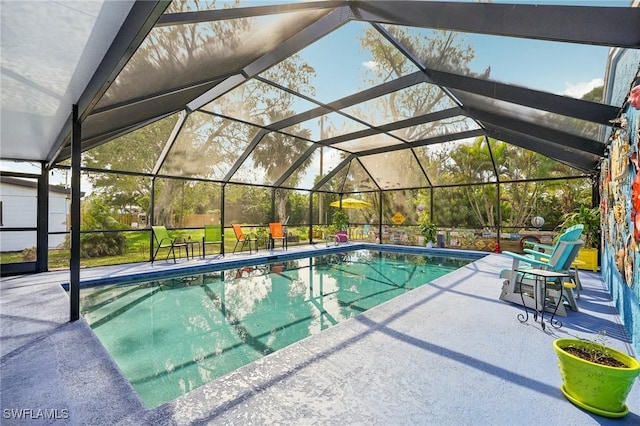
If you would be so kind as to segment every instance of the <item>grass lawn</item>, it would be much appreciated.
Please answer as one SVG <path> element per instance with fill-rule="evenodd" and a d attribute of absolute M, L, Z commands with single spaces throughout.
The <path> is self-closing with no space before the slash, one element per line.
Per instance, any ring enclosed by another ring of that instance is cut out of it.
<path fill-rule="evenodd" d="M 125 254 L 92 258 L 81 258 L 81 267 L 89 267 L 133 263 L 150 261 L 152 254 L 150 250 L 151 238 L 151 230 L 144 230 L 140 231 L 123 231 L 125 238 Z M 48 250 L 49 262 L 49 270 L 69 269 L 70 249 L 55 249 Z M 201 246 L 204 233 L 204 229 L 185 229 L 183 230 L 170 230 L 169 235 L 173 238 L 181 237 L 186 240 L 190 239 L 199 242 Z M 4 264 L 31 261 L 24 256 L 22 251 L 6 252 L 0 254 L 0 263 Z M 232 252 L 237 242 L 232 228 L 226 228 L 224 235 L 225 254 Z M 167 256 L 169 249 L 161 249 L 155 259 L 164 260 Z M 209 244 L 207 248 L 207 255 L 217 253 L 218 247 Z M 260 241 L 262 250 L 266 241 L 266 232 Z M 181 257 L 186 257 L 186 251 L 181 251 Z M 299 243 L 305 243 L 309 241 L 301 238 Z M 305 231 L 307 227 L 301 227 L 299 233 Z M 246 245 L 244 251 L 248 251 Z M 248 228 L 245 232 L 250 232 Z M 177 251 L 176 256 L 180 255 Z"/>

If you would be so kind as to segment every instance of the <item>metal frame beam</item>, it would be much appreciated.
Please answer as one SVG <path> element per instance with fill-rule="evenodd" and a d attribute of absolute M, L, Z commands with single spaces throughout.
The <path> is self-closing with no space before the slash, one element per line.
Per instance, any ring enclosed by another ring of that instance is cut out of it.
<path fill-rule="evenodd" d="M 517 133 L 529 135 L 538 139 L 542 142 L 545 141 L 574 150 L 602 157 L 604 154 L 605 145 L 597 141 L 555 129 L 531 123 L 527 121 L 504 116 L 483 110 L 474 108 L 465 108 L 470 116 L 481 122 L 487 127 L 502 128 Z M 506 139 L 505 142 L 510 142 Z"/>
<path fill-rule="evenodd" d="M 640 8 L 602 7 L 510 4 L 406 1 L 378 0 L 374 2 L 366 1 L 353 1 L 353 6 L 356 19 L 364 21 L 416 27 L 535 39 L 617 47 L 640 48 Z"/>
<path fill-rule="evenodd" d="M 156 162 L 152 171 L 154 177 L 158 175 L 163 164 L 169 152 L 173 146 L 175 142 L 180 131 L 184 125 L 188 117 L 187 112 L 181 112 L 179 117 L 173 128 L 172 132 L 169 136 L 161 153 Z"/>
<path fill-rule="evenodd" d="M 558 145 L 550 144 L 525 134 L 520 134 L 510 129 L 506 129 L 495 126 L 490 126 L 485 130 L 487 135 L 492 138 L 509 143 L 509 144 L 533 151 L 583 171 L 588 172 L 593 171 L 598 162 L 598 157 L 582 154 L 574 150 L 564 149 Z"/>
<path fill-rule="evenodd" d="M 165 14 L 158 20 L 157 27 L 203 23 L 224 20 L 245 18 L 309 10 L 329 9 L 344 6 L 348 2 L 332 0 L 334 1 L 322 1 L 303 3 L 263 6 L 243 7 L 184 12 Z"/>
<path fill-rule="evenodd" d="M 70 285 L 69 289 L 70 299 L 70 322 L 78 320 L 80 316 L 80 252 L 81 196 L 80 190 L 81 184 L 81 125 L 79 113 L 79 106 L 74 104 L 72 110 L 72 137 L 71 142 L 72 146 L 71 165 L 71 201 L 70 216 L 71 220 L 70 245 Z"/>
<path fill-rule="evenodd" d="M 432 81 L 439 85 L 495 99 L 562 115 L 606 125 L 610 125 L 609 121 L 617 116 L 618 108 L 612 106 L 589 101 L 572 98 L 541 91 L 503 83 L 439 71 L 431 70 L 426 71 Z"/>
<path fill-rule="evenodd" d="M 359 131 L 326 139 L 322 141 L 323 145 L 328 146 L 355 139 L 382 133 L 385 133 L 404 128 L 418 125 L 461 115 L 468 115 L 463 109 L 456 107 L 440 111 L 426 114 L 372 128 Z M 409 147 L 414 143 L 410 141 L 406 141 L 405 148 Z M 389 135 L 398 139 L 399 144 L 405 141 L 397 136 Z"/>
<path fill-rule="evenodd" d="M 36 258 L 36 272 L 44 272 L 48 270 L 48 238 L 50 205 L 49 200 L 49 171 L 43 162 L 41 165 L 41 174 L 38 180 L 37 187 L 37 216 L 36 247 L 37 251 Z"/>
<path fill-rule="evenodd" d="M 276 130 L 282 129 L 332 112 L 339 112 L 339 110 L 367 101 L 426 81 L 423 72 L 418 71 L 413 73 L 362 91 L 311 110 L 285 119 L 270 125 L 269 128 Z M 304 97 L 308 100 L 316 102 L 311 99 Z M 352 117 L 346 116 L 352 119 Z"/>
<path fill-rule="evenodd" d="M 352 159 L 356 158 L 356 155 L 352 154 L 348 156 L 340 163 L 330 172 L 318 181 L 315 186 L 311 190 L 311 192 L 317 192 L 325 183 L 331 179 L 340 171 L 351 162 Z"/>

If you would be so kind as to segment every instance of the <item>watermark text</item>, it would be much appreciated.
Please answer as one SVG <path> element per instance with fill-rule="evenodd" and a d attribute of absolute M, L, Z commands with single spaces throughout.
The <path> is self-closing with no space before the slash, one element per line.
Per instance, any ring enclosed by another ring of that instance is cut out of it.
<path fill-rule="evenodd" d="M 2 419 L 23 420 L 38 420 L 36 419 L 48 420 L 69 419 L 69 410 L 65 408 L 61 409 L 54 408 L 52 409 L 13 408 L 12 408 L 7 408 L 2 410 Z"/>

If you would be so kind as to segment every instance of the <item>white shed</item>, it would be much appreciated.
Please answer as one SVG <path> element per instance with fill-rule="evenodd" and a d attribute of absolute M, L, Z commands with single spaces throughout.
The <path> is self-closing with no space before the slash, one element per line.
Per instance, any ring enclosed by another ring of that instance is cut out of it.
<path fill-rule="evenodd" d="M 35 229 L 37 225 L 37 180 L 33 179 L 0 176 L 0 228 L 34 228 L 34 230 L 16 231 L 6 231 L 0 232 L 0 252 L 21 251 L 26 248 L 35 247 L 37 238 Z M 59 186 L 49 185 L 49 232 L 68 232 L 67 220 L 70 207 L 70 190 Z M 64 233 L 56 235 L 49 235 L 48 242 L 48 248 L 54 248 L 64 243 L 65 237 Z"/>

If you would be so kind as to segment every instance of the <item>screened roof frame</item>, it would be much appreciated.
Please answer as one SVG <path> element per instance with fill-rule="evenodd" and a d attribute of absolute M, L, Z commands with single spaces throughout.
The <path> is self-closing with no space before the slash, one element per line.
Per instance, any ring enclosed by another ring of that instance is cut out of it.
<path fill-rule="evenodd" d="M 88 101 L 82 117 L 99 122 L 101 116 L 118 113 L 123 117 L 131 117 L 130 110 L 148 110 L 149 105 L 162 104 L 164 109 L 136 121 L 116 120 L 121 126 L 101 126 L 102 132 L 83 137 L 83 151 L 157 120 L 182 111 L 181 116 L 154 170 L 157 175 L 188 114 L 253 77 L 317 104 L 316 108 L 263 127 L 225 177 L 223 183 L 228 182 L 265 134 L 332 112 L 345 115 L 341 109 L 420 83 L 435 84 L 451 97 L 458 107 L 375 127 L 354 117 L 350 118 L 367 125 L 368 129 L 319 141 L 308 140 L 313 144 L 272 186 L 281 186 L 300 164 L 318 148 L 360 137 L 384 133 L 404 127 L 455 115 L 464 115 L 475 121 L 481 129 L 439 136 L 409 143 L 396 137 L 399 144 L 351 153 L 329 174 L 325 175 L 311 190 L 316 192 L 344 166 L 362 156 L 439 143 L 469 137 L 488 136 L 540 153 L 588 173 L 593 173 L 599 160 L 604 154 L 604 145 L 597 141 L 500 115 L 478 105 L 470 105 L 462 101 L 464 91 L 492 100 L 497 99 L 567 116 L 606 125 L 619 111 L 615 107 L 566 97 L 514 85 L 426 68 L 384 29 L 380 23 L 483 33 L 561 41 L 638 48 L 640 44 L 637 25 L 640 21 L 638 10 L 594 7 L 542 6 L 464 3 L 378 1 L 374 3 L 333 1 L 162 14 L 170 2 L 162 1 L 144 5 L 136 5 L 127 21 L 143 22 L 133 36 L 124 34 L 118 37 L 141 43 L 154 22 L 158 27 L 171 25 L 246 17 L 312 9 L 326 9 L 331 11 L 277 48 L 229 75 L 216 76 L 208 81 L 162 93 L 154 93 L 137 100 L 102 109 L 91 110 L 108 87 L 108 83 L 124 66 L 131 53 L 121 54 L 111 73 L 102 72 L 96 75 L 85 92 L 84 99 L 98 86 L 95 96 Z M 258 76 L 263 71 L 352 20 L 368 22 L 418 67 L 419 71 L 362 91 L 327 104 L 322 103 Z M 568 16 L 573 20 L 585 20 L 590 31 L 555 24 Z M 70 157 L 70 148 L 66 146 L 51 153 L 55 163 Z M 114 63 L 120 43 L 115 43 L 103 62 Z M 107 80 L 98 85 L 99 75 L 108 75 Z M 68 141 L 64 129 L 59 140 Z M 617 22 L 615 27 L 606 22 Z"/>

